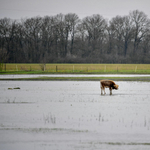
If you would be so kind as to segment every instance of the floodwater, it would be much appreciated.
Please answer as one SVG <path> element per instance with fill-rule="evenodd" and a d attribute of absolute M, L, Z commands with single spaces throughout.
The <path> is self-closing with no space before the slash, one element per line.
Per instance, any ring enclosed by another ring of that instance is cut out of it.
<path fill-rule="evenodd" d="M 109 96 L 109 89 L 106 90 L 106 95 L 100 95 L 100 83 L 97 81 L 0 81 L 0 149 L 15 150 L 51 150 L 79 150 L 83 149 L 88 150 L 94 150 L 98 149 L 107 150 L 150 150 L 150 82 L 116 82 L 119 86 L 119 90 L 113 90 L 113 95 Z M 21 89 L 13 89 L 18 86 Z"/>
<path fill-rule="evenodd" d="M 150 77 L 150 75 L 140 74 L 29 74 L 25 75 L 0 75 L 0 79 L 8 79 L 23 78 L 30 78 L 45 77 Z"/>

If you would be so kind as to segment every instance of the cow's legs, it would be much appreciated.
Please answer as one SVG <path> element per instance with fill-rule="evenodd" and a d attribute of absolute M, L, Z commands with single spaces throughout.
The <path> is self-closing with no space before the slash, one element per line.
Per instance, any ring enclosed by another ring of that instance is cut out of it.
<path fill-rule="evenodd" d="M 106 94 L 105 89 L 106 88 L 101 87 L 101 94 L 102 96 L 104 91 L 104 96 Z"/>
<path fill-rule="evenodd" d="M 108 89 L 110 90 L 110 95 L 112 95 L 112 88 Z"/>
<path fill-rule="evenodd" d="M 106 93 L 105 92 L 105 88 L 103 87 L 101 87 L 101 95 L 103 95 L 103 91 L 105 95 Z"/>
<path fill-rule="evenodd" d="M 103 88 L 101 86 L 101 95 L 103 95 Z"/>
<path fill-rule="evenodd" d="M 102 96 L 103 94 L 103 89 L 104 89 L 100 81 L 101 94 Z"/>
<path fill-rule="evenodd" d="M 106 94 L 105 89 L 104 87 L 104 94 Z"/>

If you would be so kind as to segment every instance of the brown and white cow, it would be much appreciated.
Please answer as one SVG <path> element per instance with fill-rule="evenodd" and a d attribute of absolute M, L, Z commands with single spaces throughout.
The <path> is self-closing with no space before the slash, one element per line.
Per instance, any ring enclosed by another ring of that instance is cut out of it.
<path fill-rule="evenodd" d="M 105 89 L 105 88 L 109 88 L 110 91 L 110 95 L 112 95 L 112 89 L 116 89 L 117 90 L 119 86 L 120 85 L 115 84 L 115 82 L 111 80 L 102 80 L 100 81 L 101 95 L 103 95 L 103 90 L 105 95 L 106 94 Z"/>

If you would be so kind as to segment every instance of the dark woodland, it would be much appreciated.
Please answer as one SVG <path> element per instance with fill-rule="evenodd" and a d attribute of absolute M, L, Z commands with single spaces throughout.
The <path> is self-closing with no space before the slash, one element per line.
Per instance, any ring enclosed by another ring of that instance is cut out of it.
<path fill-rule="evenodd" d="M 14 20 L 7 18 L 0 19 L 0 62 L 3 63 L 150 63 L 150 20 L 145 13 L 138 10 L 130 11 L 127 16 L 117 16 L 113 18 L 109 21 L 105 19 L 100 14 L 88 16 L 80 20 L 77 14 L 69 13 L 65 15 L 64 14 L 60 14 L 53 16 L 38 17 L 22 19 L 18 20 Z"/>

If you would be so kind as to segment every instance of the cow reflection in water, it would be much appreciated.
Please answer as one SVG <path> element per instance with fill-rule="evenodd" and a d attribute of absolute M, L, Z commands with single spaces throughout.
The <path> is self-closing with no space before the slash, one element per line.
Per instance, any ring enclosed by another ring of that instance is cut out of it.
<path fill-rule="evenodd" d="M 100 81 L 101 95 L 103 95 L 103 90 L 105 95 L 106 94 L 105 89 L 105 88 L 109 88 L 110 92 L 110 95 L 112 95 L 112 90 L 115 89 L 117 90 L 119 86 L 120 85 L 115 84 L 115 82 L 111 80 L 102 80 Z"/>

